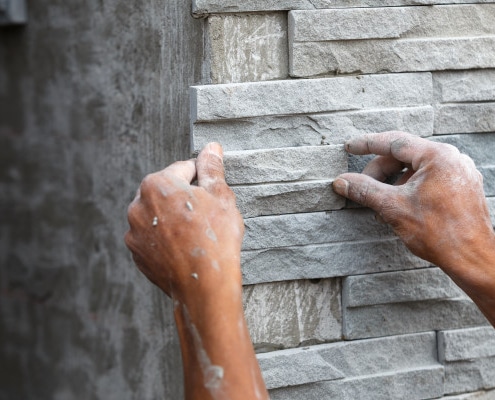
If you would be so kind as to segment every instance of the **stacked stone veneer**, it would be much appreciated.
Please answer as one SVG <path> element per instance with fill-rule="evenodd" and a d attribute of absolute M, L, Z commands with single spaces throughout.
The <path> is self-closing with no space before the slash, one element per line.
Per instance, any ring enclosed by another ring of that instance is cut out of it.
<path fill-rule="evenodd" d="M 454 144 L 472 157 L 483 175 L 492 219 L 495 215 L 495 3 L 488 1 L 416 1 L 398 0 L 370 1 L 352 0 L 276 1 L 196 0 L 192 13 L 206 19 L 208 59 L 205 65 L 205 85 L 191 87 L 192 145 L 196 151 L 210 141 L 220 141 L 224 147 L 227 179 L 237 196 L 238 205 L 245 218 L 246 231 L 242 255 L 245 311 L 260 364 L 273 399 L 425 399 L 443 397 L 451 399 L 495 399 L 495 352 L 495 331 L 472 303 L 441 270 L 411 255 L 386 226 L 375 221 L 373 212 L 347 203 L 332 192 L 331 182 L 340 172 L 359 170 L 367 158 L 348 157 L 342 148 L 345 140 L 368 132 L 401 129 L 438 141 Z"/>

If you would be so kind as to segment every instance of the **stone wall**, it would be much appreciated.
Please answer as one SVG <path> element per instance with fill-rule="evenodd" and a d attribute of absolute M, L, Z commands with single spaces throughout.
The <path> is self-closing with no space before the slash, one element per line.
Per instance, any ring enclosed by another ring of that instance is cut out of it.
<path fill-rule="evenodd" d="M 246 232 L 242 253 L 245 309 L 253 341 L 272 399 L 431 399 L 495 399 L 495 338 L 495 332 L 468 297 L 439 269 L 411 255 L 386 226 L 375 221 L 373 212 L 348 203 L 331 192 L 331 180 L 343 171 L 360 171 L 367 158 L 347 157 L 343 149 L 344 140 L 368 132 L 401 129 L 438 141 L 454 144 L 473 158 L 484 177 L 486 194 L 495 223 L 495 3 L 488 1 L 422 1 L 394 0 L 380 1 L 274 1 L 196 0 L 192 6 L 195 17 L 206 17 L 207 53 L 205 85 L 191 87 L 191 115 L 192 149 L 197 151 L 209 141 L 219 141 L 225 146 L 227 177 L 237 196 L 239 207 L 245 218 Z"/>

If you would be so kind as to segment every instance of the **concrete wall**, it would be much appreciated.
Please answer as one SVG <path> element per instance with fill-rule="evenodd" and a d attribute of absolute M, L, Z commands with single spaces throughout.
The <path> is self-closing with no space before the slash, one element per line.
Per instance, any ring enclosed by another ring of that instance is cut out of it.
<path fill-rule="evenodd" d="M 468 297 L 439 269 L 411 255 L 386 226 L 376 222 L 372 212 L 346 203 L 332 192 L 330 183 L 339 172 L 360 170 L 367 158 L 347 157 L 343 150 L 344 140 L 368 132 L 401 129 L 435 140 L 453 144 L 472 157 L 484 176 L 485 192 L 495 221 L 495 3 L 488 1 L 275 1 L 195 0 L 194 11 L 197 16 L 207 16 L 210 84 L 191 88 L 193 147 L 197 150 L 210 140 L 220 141 L 226 149 L 227 181 L 233 186 L 247 228 L 243 249 L 244 304 L 251 334 L 272 399 L 465 399 L 476 398 L 495 399 L 495 378 L 495 332 Z"/>
<path fill-rule="evenodd" d="M 141 0 L 37 1 L 28 1 L 29 20 L 25 27 L 0 28 L 0 399 L 149 399 L 182 397 L 180 356 L 169 300 L 136 271 L 122 240 L 127 227 L 126 209 L 143 175 L 189 154 L 189 86 L 200 82 L 203 52 L 202 21 L 193 19 L 188 2 Z"/>

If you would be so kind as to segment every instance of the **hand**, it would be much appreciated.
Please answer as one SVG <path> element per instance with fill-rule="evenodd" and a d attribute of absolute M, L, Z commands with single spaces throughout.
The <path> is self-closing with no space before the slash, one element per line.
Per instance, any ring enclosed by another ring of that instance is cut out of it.
<path fill-rule="evenodd" d="M 382 220 L 391 225 L 394 231 L 414 254 L 446 269 L 453 275 L 459 273 L 453 267 L 458 265 L 460 256 L 468 256 L 468 252 L 475 252 L 485 246 L 493 247 L 494 237 L 492 226 L 483 190 L 482 177 L 469 157 L 460 153 L 455 147 L 447 144 L 437 143 L 402 132 L 385 132 L 378 134 L 372 134 L 346 142 L 346 150 L 355 155 L 375 154 L 379 155 L 367 165 L 362 174 L 349 173 L 339 176 L 334 182 L 334 189 L 337 193 L 363 205 L 373 208 Z M 395 185 L 388 185 L 383 182 L 389 177 L 405 170 Z"/>
<path fill-rule="evenodd" d="M 192 160 L 175 163 L 161 171 L 147 176 L 142 182 L 135 199 L 129 206 L 128 215 L 130 230 L 126 235 L 125 240 L 139 269 L 155 284 L 171 297 L 181 301 L 203 289 L 210 290 L 227 285 L 241 286 L 240 261 L 240 252 L 244 228 L 242 217 L 236 207 L 234 194 L 225 182 L 221 146 L 211 142 L 199 155 L 196 161 Z M 197 186 L 190 185 L 197 176 Z"/>

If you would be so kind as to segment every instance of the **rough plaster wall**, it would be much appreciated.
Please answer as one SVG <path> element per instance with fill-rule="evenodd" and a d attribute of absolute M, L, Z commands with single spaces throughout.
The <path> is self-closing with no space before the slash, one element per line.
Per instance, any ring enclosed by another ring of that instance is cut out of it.
<path fill-rule="evenodd" d="M 386 226 L 375 221 L 373 212 L 335 198 L 329 183 L 339 172 L 362 170 L 367 157 L 342 157 L 344 140 L 364 133 L 400 129 L 438 141 L 452 143 L 471 156 L 482 173 L 491 214 L 495 222 L 495 121 L 495 61 L 494 56 L 493 1 L 393 0 L 378 2 L 364 0 L 342 1 L 280 1 L 196 0 L 192 8 L 197 15 L 212 13 L 208 18 L 212 85 L 195 86 L 191 90 L 193 147 L 197 151 L 212 139 L 224 144 L 227 181 L 232 185 L 247 226 L 242 255 L 245 312 L 255 348 L 272 399 L 464 399 L 495 399 L 495 332 L 475 306 L 442 271 L 410 254 Z M 270 41 L 271 55 L 266 57 L 266 37 L 279 37 L 284 18 L 288 18 L 288 41 Z M 272 64 L 278 59 L 280 72 L 289 60 L 289 78 L 282 74 L 265 79 L 263 72 L 276 71 Z M 285 14 L 279 12 L 284 9 L 295 10 Z"/>
<path fill-rule="evenodd" d="M 191 18 L 188 2 L 122 0 L 73 2 L 57 1 L 29 1 L 29 23 L 23 28 L 0 28 L 0 399 L 135 399 L 182 398 L 180 357 L 170 302 L 137 272 L 123 243 L 123 236 L 127 228 L 126 209 L 142 176 L 188 154 L 189 107 L 188 86 L 200 81 L 203 44 L 202 21 Z"/>

